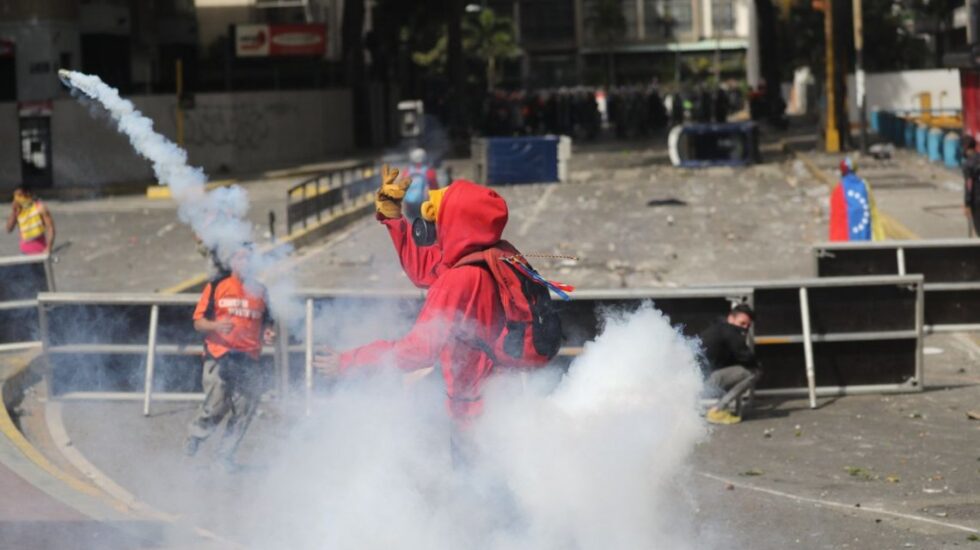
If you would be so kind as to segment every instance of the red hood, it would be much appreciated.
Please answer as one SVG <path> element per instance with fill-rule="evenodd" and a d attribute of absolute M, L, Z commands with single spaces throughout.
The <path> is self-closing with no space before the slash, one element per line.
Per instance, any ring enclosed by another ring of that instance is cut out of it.
<path fill-rule="evenodd" d="M 467 254 L 487 248 L 499 242 L 508 218 L 508 208 L 503 198 L 493 190 L 467 180 L 455 180 L 446 190 L 440 205 L 436 224 L 437 230 L 437 242 L 442 252 L 442 262 L 445 267 L 452 267 Z"/>

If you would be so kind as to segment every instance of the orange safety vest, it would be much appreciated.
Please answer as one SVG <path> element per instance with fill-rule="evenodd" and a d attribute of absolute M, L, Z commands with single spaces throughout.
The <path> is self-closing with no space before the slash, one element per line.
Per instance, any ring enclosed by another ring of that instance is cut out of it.
<path fill-rule="evenodd" d="M 17 219 L 22 241 L 30 241 L 41 237 L 45 235 L 45 226 L 41 211 L 41 202 L 36 200 L 32 202 L 30 207 L 22 208 L 18 214 Z"/>

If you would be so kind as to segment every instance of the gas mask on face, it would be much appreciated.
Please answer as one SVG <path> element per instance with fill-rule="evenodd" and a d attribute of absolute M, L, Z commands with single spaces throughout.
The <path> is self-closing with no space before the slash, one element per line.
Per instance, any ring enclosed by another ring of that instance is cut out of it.
<path fill-rule="evenodd" d="M 425 247 L 434 245 L 437 240 L 436 227 L 435 223 L 430 222 L 419 216 L 412 224 L 412 236 L 415 244 L 420 247 Z"/>
<path fill-rule="evenodd" d="M 428 198 L 421 204 L 419 217 L 412 222 L 412 234 L 413 240 L 417 246 L 422 247 L 430 246 L 436 243 L 437 239 L 436 222 L 443 195 L 446 189 L 440 189 L 427 192 Z"/>

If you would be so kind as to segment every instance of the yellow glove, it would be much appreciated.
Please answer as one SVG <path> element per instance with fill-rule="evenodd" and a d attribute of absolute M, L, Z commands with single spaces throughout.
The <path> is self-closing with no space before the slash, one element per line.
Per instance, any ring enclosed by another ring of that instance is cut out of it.
<path fill-rule="evenodd" d="M 428 200 L 421 205 L 421 211 L 420 213 L 423 219 L 430 222 L 435 223 L 438 217 L 438 213 L 444 193 L 447 188 L 442 188 L 437 190 L 430 190 Z"/>
<path fill-rule="evenodd" d="M 381 187 L 377 192 L 375 201 L 377 213 L 386 218 L 391 219 L 396 219 L 402 216 L 401 203 L 411 182 L 409 178 L 405 177 L 399 178 L 399 170 L 396 168 L 391 168 L 385 164 L 382 169 L 382 183 Z"/>

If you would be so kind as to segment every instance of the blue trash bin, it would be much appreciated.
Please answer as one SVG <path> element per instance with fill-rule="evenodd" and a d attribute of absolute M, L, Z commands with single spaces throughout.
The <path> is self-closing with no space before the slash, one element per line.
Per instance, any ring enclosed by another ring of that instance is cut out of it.
<path fill-rule="evenodd" d="M 902 145 L 904 128 L 900 119 L 890 112 L 883 112 L 881 116 L 881 121 L 883 128 L 884 135 L 888 141 L 895 145 Z"/>
<path fill-rule="evenodd" d="M 960 147 L 961 139 L 958 133 L 954 132 L 948 132 L 943 139 L 943 161 L 946 166 L 950 168 L 955 168 L 959 167 L 961 159 L 961 154 Z"/>
<path fill-rule="evenodd" d="M 924 156 L 928 156 L 928 127 L 920 123 L 915 125 L 915 138 L 914 149 L 920 154 Z"/>
<path fill-rule="evenodd" d="M 880 110 L 875 109 L 870 112 L 870 126 L 872 131 L 880 135 L 882 134 L 881 129 Z"/>
<path fill-rule="evenodd" d="M 903 119 L 904 137 L 904 146 L 914 150 L 916 147 L 916 124 L 912 121 L 907 119 Z"/>
<path fill-rule="evenodd" d="M 928 159 L 932 162 L 942 162 L 943 158 L 942 150 L 943 136 L 942 130 L 938 128 L 932 128 L 928 130 L 927 141 L 927 149 Z"/>

